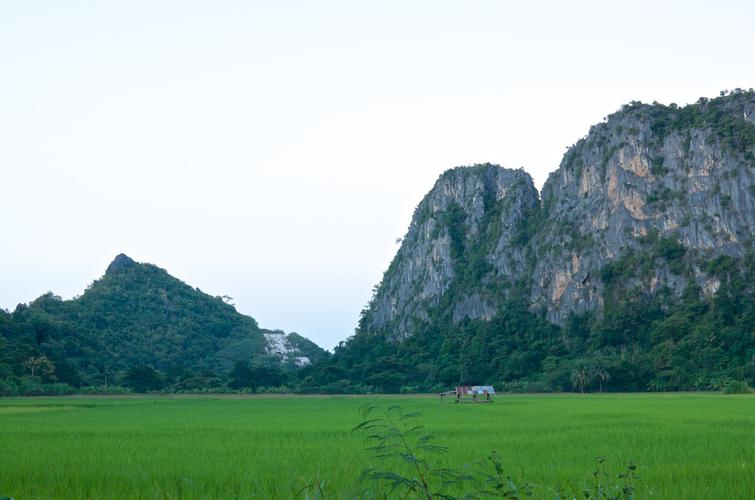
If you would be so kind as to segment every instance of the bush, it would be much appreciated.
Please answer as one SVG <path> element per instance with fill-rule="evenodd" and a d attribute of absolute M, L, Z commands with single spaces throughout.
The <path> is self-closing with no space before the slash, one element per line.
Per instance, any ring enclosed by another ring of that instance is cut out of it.
<path fill-rule="evenodd" d="M 150 366 L 142 365 L 131 367 L 124 378 L 124 382 L 130 387 L 136 391 L 141 393 L 159 390 L 163 388 L 164 382 L 160 373 Z"/>
<path fill-rule="evenodd" d="M 746 382 L 742 381 L 730 380 L 724 384 L 722 391 L 725 394 L 749 394 L 755 392 Z"/>
<path fill-rule="evenodd" d="M 76 393 L 76 388 L 66 383 L 42 383 L 39 377 L 22 377 L 20 378 L 12 378 L 0 380 L 0 396 L 55 396 L 68 395 Z"/>
<path fill-rule="evenodd" d="M 0 396 L 19 396 L 19 390 L 17 385 L 14 380 L 4 379 L 0 381 Z"/>
<path fill-rule="evenodd" d="M 416 394 L 421 392 L 419 386 L 415 385 L 402 385 L 400 389 L 400 393 L 403 394 Z"/>
<path fill-rule="evenodd" d="M 546 382 L 538 381 L 513 381 L 505 382 L 499 382 L 498 387 L 500 387 L 500 392 L 521 393 L 538 393 L 553 392 L 553 387 Z"/>
<path fill-rule="evenodd" d="M 40 396 L 44 395 L 44 390 L 43 385 L 40 378 L 35 376 L 26 376 L 19 379 L 18 385 L 19 391 L 19 395 L 26 396 Z"/>
<path fill-rule="evenodd" d="M 48 384 L 43 384 L 44 395 L 53 396 L 69 395 L 73 394 L 77 392 L 75 388 L 68 384 L 64 383 L 52 383 Z"/>
<path fill-rule="evenodd" d="M 85 395 L 121 395 L 134 393 L 130 388 L 119 386 L 87 386 L 80 388 L 79 393 Z"/>

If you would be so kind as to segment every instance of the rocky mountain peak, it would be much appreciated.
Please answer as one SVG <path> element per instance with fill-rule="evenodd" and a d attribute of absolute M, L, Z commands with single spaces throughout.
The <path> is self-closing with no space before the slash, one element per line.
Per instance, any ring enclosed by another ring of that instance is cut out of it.
<path fill-rule="evenodd" d="M 491 163 L 451 169 L 441 175 L 434 186 L 416 208 L 407 233 L 398 252 L 361 321 L 362 328 L 387 331 L 390 336 L 404 337 L 411 333 L 417 322 L 426 319 L 430 310 L 438 306 L 458 279 L 464 281 L 471 271 L 481 286 L 500 273 L 515 276 L 520 272 L 523 255 L 517 241 L 522 221 L 539 207 L 538 194 L 529 175 L 522 170 L 511 170 Z M 450 313 L 458 320 L 468 317 L 492 317 L 496 307 L 473 286 L 453 306 Z"/>
<path fill-rule="evenodd" d="M 719 255 L 741 258 L 753 252 L 755 228 L 755 92 L 738 90 L 714 99 L 702 99 L 690 106 L 632 103 L 606 118 L 571 148 L 543 188 L 542 203 L 528 173 L 488 164 L 457 168 L 444 172 L 416 209 L 405 239 L 362 316 L 360 328 L 366 331 L 382 331 L 391 337 L 404 338 L 424 329 L 440 316 L 457 325 L 467 319 L 492 319 L 500 310 L 502 302 L 513 293 L 525 294 L 532 312 L 544 312 L 549 321 L 561 325 L 569 315 L 601 310 L 606 288 L 600 272 L 609 264 L 636 254 L 647 255 L 645 276 L 629 285 L 650 294 L 663 290 L 679 297 L 691 281 L 704 290 L 716 290 L 716 280 L 705 272 L 705 262 Z"/>
<path fill-rule="evenodd" d="M 755 92 L 736 92 L 714 99 L 702 99 L 689 106 L 631 103 L 594 128 L 567 152 L 558 170 L 549 176 L 542 193 L 545 217 L 532 246 L 538 257 L 533 274 L 531 301 L 538 308 L 546 309 L 549 320 L 561 324 L 569 314 L 601 309 L 603 303 L 604 282 L 596 278 L 604 266 L 633 253 L 653 253 L 653 245 L 678 245 L 689 263 L 722 255 L 741 257 L 753 250 L 753 233 L 755 229 L 755 123 L 752 111 L 755 107 Z M 711 278 L 696 265 L 687 273 L 661 259 L 640 286 L 646 294 L 669 288 L 678 297 L 691 279 L 700 287 L 709 288 Z"/>
<path fill-rule="evenodd" d="M 123 253 L 119 253 L 113 260 L 109 265 L 106 271 L 106 274 L 111 274 L 136 264 L 135 261 Z"/>

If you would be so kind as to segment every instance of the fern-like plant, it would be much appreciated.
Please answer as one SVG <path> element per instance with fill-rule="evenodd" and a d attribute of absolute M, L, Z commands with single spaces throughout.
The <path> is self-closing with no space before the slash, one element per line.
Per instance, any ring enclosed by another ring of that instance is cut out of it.
<path fill-rule="evenodd" d="M 439 466 L 430 457 L 447 453 L 447 448 L 433 443 L 433 437 L 417 419 L 422 415 L 418 412 L 405 412 L 399 407 L 394 405 L 386 409 L 376 404 L 372 404 L 362 407 L 362 414 L 366 419 L 353 428 L 352 432 L 362 432 L 370 444 L 366 450 L 380 461 L 393 463 L 389 468 L 368 468 L 361 474 L 361 479 L 375 481 L 387 487 L 390 494 L 405 498 L 410 496 L 429 499 L 450 499 L 455 498 L 445 492 L 451 485 L 458 485 L 471 478 L 461 474 L 456 470 Z"/>
<path fill-rule="evenodd" d="M 547 486 L 515 481 L 505 470 L 502 458 L 494 451 L 486 460 L 464 467 L 464 474 L 456 469 L 440 466 L 434 458 L 447 452 L 447 448 L 433 443 L 433 437 L 419 421 L 420 413 L 416 412 L 407 413 L 395 405 L 386 409 L 375 403 L 362 407 L 363 420 L 351 430 L 363 434 L 368 444 L 367 451 L 385 465 L 379 468 L 369 466 L 360 476 L 360 481 L 373 480 L 376 487 L 368 492 L 376 498 L 406 498 L 464 500 L 491 498 L 501 498 L 521 500 L 535 496 L 566 500 L 581 498 L 588 500 L 633 500 L 638 482 L 637 467 L 632 463 L 612 481 L 603 458 L 598 458 L 591 483 L 580 490 L 561 486 L 554 489 Z"/>
<path fill-rule="evenodd" d="M 605 467 L 605 458 L 598 456 L 596 468 L 592 473 L 594 481 L 592 489 L 584 489 L 582 493 L 585 499 L 608 500 L 633 500 L 635 489 L 635 483 L 640 480 L 637 474 L 637 466 L 632 463 L 628 464 L 626 470 L 618 475 L 618 483 L 611 484 L 609 475 Z"/>
<path fill-rule="evenodd" d="M 483 498 L 490 497 L 505 498 L 519 500 L 533 495 L 533 486 L 528 483 L 519 484 L 509 475 L 505 473 L 502 459 L 498 453 L 493 451 L 486 461 L 480 464 L 480 470 L 474 475 L 474 479 L 470 483 L 472 492 L 465 495 L 465 498 Z"/>

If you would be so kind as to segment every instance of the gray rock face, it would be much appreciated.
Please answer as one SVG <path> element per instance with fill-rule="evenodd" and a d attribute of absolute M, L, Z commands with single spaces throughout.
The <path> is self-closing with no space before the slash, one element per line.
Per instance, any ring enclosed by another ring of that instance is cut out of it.
<path fill-rule="evenodd" d="M 292 336 L 280 330 L 263 330 L 263 334 L 265 338 L 266 344 L 265 350 L 268 354 L 277 358 L 282 362 L 291 364 L 297 367 L 303 367 L 311 364 L 310 357 L 302 355 L 297 344 Z"/>
<path fill-rule="evenodd" d="M 721 254 L 742 257 L 752 253 L 755 224 L 755 92 L 741 92 L 686 107 L 630 104 L 595 127 L 567 152 L 559 168 L 549 176 L 540 199 L 528 173 L 487 164 L 453 169 L 443 174 L 416 209 L 405 239 L 362 317 L 359 329 L 369 332 L 382 332 L 392 338 L 403 338 L 423 327 L 431 316 L 445 315 L 456 324 L 469 318 L 491 320 L 516 285 L 526 292 L 531 309 L 544 312 L 550 321 L 561 324 L 571 312 L 601 310 L 603 290 L 600 273 L 604 266 L 641 247 L 644 238 L 669 238 L 683 245 L 690 259 L 703 262 Z M 667 287 L 678 296 L 687 285 L 687 280 L 661 264 L 646 283 L 631 283 L 649 293 Z M 700 265 L 694 267 L 694 279 L 706 294 L 714 294 L 719 284 Z"/>
<path fill-rule="evenodd" d="M 604 265 L 639 247 L 642 237 L 652 233 L 677 240 L 693 255 L 709 259 L 722 253 L 740 257 L 753 249 L 752 235 L 755 224 L 755 167 L 753 143 L 739 137 L 740 133 L 753 135 L 755 95 L 728 96 L 714 106 L 709 103 L 690 118 L 691 124 L 668 125 L 687 109 L 666 109 L 660 117 L 657 106 L 634 105 L 610 117 L 607 122 L 596 126 L 567 153 L 559 169 L 550 176 L 543 189 L 542 196 L 547 218 L 532 244 L 537 258 L 532 278 L 531 303 L 546 309 L 549 320 L 560 324 L 569 313 L 595 309 L 601 306 L 602 284 L 598 275 Z M 686 285 L 686 280 L 658 267 L 648 285 L 653 290 L 665 285 L 679 295 Z M 696 282 L 704 288 L 711 278 L 696 268 Z M 659 123 L 666 123 L 663 132 L 659 132 Z M 733 123 L 738 132 L 728 129 Z"/>
<path fill-rule="evenodd" d="M 493 279 L 518 279 L 523 271 L 523 248 L 513 242 L 520 224 L 539 204 L 538 195 L 530 176 L 522 170 L 511 170 L 488 164 L 454 169 L 442 174 L 433 188 L 417 207 L 411 224 L 401 247 L 379 286 L 370 308 L 365 311 L 363 322 L 366 329 L 387 329 L 389 335 L 400 338 L 410 334 L 416 324 L 427 320 L 429 310 L 440 305 L 444 295 L 455 280 L 463 279 L 470 266 L 469 256 L 484 245 L 487 251 L 475 253 L 478 260 L 473 263 L 482 273 L 480 281 L 455 303 L 451 305 L 453 318 L 457 321 L 467 318 L 491 318 L 496 312 L 495 303 L 477 289 Z"/>

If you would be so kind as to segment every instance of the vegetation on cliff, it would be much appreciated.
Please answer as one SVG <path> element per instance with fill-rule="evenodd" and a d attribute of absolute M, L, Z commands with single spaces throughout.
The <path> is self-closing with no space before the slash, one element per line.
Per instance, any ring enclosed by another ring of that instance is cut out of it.
<path fill-rule="evenodd" d="M 307 383 L 329 390 L 434 390 L 460 383 L 495 383 L 501 388 L 520 391 L 577 391 L 696 390 L 720 389 L 732 380 L 755 381 L 755 248 L 753 240 L 755 196 L 755 92 L 738 90 L 686 106 L 631 103 L 594 128 L 567 152 L 559 170 L 550 175 L 541 200 L 529 190 L 518 189 L 523 181 L 514 172 L 490 164 L 455 169 L 443 175 L 418 207 L 404 243 L 362 315 L 356 334 L 338 347 L 332 361 L 305 371 Z"/>

